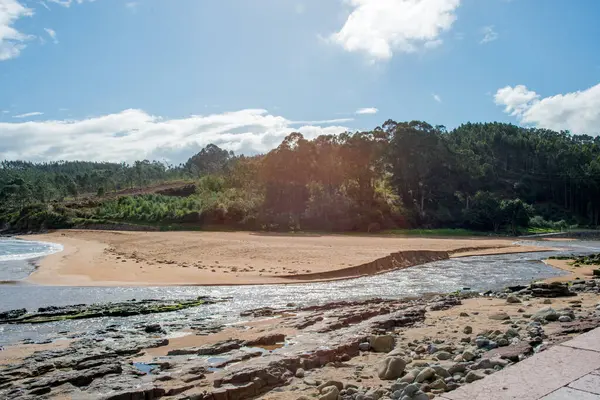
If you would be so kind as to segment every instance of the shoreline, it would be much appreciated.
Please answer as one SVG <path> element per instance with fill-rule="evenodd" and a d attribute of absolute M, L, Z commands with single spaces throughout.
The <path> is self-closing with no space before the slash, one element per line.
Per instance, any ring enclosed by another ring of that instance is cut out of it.
<path fill-rule="evenodd" d="M 11 385 L 0 390 L 1 398 L 20 398 L 25 393 L 36 395 L 42 392 L 56 398 L 88 398 L 139 395 L 140 390 L 166 397 L 177 394 L 207 400 L 225 397 L 243 399 L 257 398 L 291 400 L 320 397 L 326 384 L 352 388 L 367 397 L 373 388 L 388 396 L 417 380 L 422 392 L 443 395 L 515 364 L 566 340 L 600 326 L 600 317 L 594 312 L 600 290 L 596 281 L 554 285 L 536 284 L 510 291 L 500 289 L 489 294 L 420 296 L 410 299 L 373 299 L 345 302 L 330 302 L 316 306 L 298 306 L 291 304 L 277 308 L 248 310 L 240 315 L 243 319 L 233 324 L 199 325 L 189 318 L 184 325 L 172 325 L 173 317 L 166 314 L 158 320 L 149 318 L 132 326 L 120 324 L 87 332 L 83 337 L 75 330 L 66 329 L 48 342 L 9 345 L 0 354 L 0 376 Z M 402 358 L 402 368 L 392 371 L 380 368 L 391 358 Z M 93 383 L 85 385 L 55 385 L 60 380 L 79 382 L 81 376 Z M 14 374 L 15 367 L 27 374 Z"/>
<path fill-rule="evenodd" d="M 46 234 L 19 236 L 21 240 L 49 241 L 63 246 L 63 250 L 36 260 L 37 267 L 22 283 L 49 286 L 123 286 L 127 287 L 279 285 L 313 283 L 353 279 L 393 271 L 444 259 L 483 255 L 551 251 L 552 247 L 520 246 L 511 239 L 467 238 L 424 238 L 328 235 L 295 236 L 240 232 L 135 232 L 62 230 Z"/>
<path fill-rule="evenodd" d="M 576 280 L 580 280 L 593 279 L 594 277 L 593 270 L 600 268 L 598 265 L 588 265 L 584 266 L 576 267 L 571 264 L 574 260 L 572 259 L 545 259 L 544 263 L 558 269 L 568 272 L 569 274 L 563 276 L 551 278 L 547 279 L 546 282 L 566 282 Z"/>

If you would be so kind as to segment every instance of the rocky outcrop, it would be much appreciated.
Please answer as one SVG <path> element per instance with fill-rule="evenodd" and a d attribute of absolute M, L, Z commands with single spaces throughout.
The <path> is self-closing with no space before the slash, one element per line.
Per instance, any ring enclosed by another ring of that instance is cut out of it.
<path fill-rule="evenodd" d="M 106 317 L 121 317 L 177 311 L 202 305 L 214 303 L 217 300 L 204 297 L 200 297 L 190 300 L 146 300 L 99 304 L 84 304 L 64 306 L 57 306 L 43 307 L 33 312 L 28 312 L 24 309 L 16 310 L 0 313 L 0 324 L 39 323 L 53 322 L 57 321 Z"/>
<path fill-rule="evenodd" d="M 532 297 L 556 298 L 554 297 L 567 297 L 576 296 L 576 293 L 572 292 L 569 287 L 566 283 L 555 282 L 553 283 L 537 283 L 530 285 L 527 291 L 531 292 Z"/>

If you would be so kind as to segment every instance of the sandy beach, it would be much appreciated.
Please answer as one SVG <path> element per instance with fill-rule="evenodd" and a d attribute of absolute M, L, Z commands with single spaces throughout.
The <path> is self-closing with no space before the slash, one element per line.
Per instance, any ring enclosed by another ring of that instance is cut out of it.
<path fill-rule="evenodd" d="M 573 265 L 573 260 L 566 260 L 550 259 L 543 261 L 547 264 L 553 267 L 569 272 L 569 274 L 562 276 L 548 279 L 547 282 L 566 282 L 574 280 L 584 280 L 593 278 L 594 274 L 592 272 L 600 267 L 596 265 L 585 265 L 577 267 Z"/>
<path fill-rule="evenodd" d="M 29 283 L 63 286 L 145 286 L 277 284 L 308 282 L 352 278 L 407 267 L 450 257 L 518 252 L 542 251 L 541 247 L 518 246 L 510 239 L 429 237 L 425 238 L 386 236 L 323 235 L 311 234 L 278 234 L 239 232 L 130 232 L 71 230 L 64 230 L 45 234 L 24 236 L 23 239 L 58 243 L 64 246 L 64 251 L 46 257 L 41 260 L 36 271 L 27 278 Z"/>

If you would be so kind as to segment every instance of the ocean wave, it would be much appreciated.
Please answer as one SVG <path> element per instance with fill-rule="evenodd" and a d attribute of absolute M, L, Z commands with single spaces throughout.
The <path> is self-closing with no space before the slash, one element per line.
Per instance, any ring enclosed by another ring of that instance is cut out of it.
<path fill-rule="evenodd" d="M 0 254 L 0 262 L 7 261 L 27 260 L 42 257 L 59 252 L 63 250 L 63 246 L 59 244 L 46 242 L 20 240 L 16 239 L 0 240 L 0 250 L 4 244 L 4 246 L 9 247 L 9 254 Z"/>

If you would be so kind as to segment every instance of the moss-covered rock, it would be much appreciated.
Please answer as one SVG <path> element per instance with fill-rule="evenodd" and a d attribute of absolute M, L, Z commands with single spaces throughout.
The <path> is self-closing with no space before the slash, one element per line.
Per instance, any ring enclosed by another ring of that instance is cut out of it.
<path fill-rule="evenodd" d="M 83 304 L 57 307 L 44 307 L 39 309 L 35 312 L 25 312 L 25 310 L 16 310 L 0 313 L 0 324 L 38 323 L 42 323 L 66 320 L 84 319 L 104 317 L 123 317 L 159 313 L 172 312 L 214 303 L 217 300 L 204 297 L 187 300 L 148 300 L 132 301 L 116 303 L 95 304 L 87 305 Z"/>

